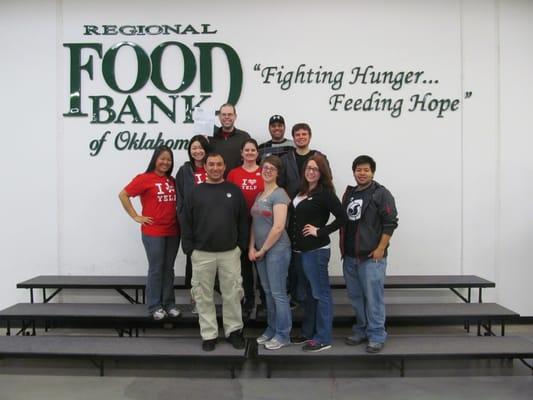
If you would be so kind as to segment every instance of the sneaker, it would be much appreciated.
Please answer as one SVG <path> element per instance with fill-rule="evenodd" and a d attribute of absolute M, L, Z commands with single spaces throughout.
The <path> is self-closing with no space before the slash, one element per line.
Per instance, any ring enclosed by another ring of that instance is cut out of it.
<path fill-rule="evenodd" d="M 244 349 L 245 347 L 245 340 L 244 338 L 241 330 L 237 330 L 230 333 L 226 340 L 236 349 Z"/>
<path fill-rule="evenodd" d="M 302 350 L 306 352 L 318 352 L 332 348 L 331 344 L 322 344 L 315 340 L 309 340 L 302 348 Z"/>
<path fill-rule="evenodd" d="M 351 335 L 353 336 L 349 336 L 344 339 L 345 344 L 352 346 L 360 345 L 361 344 L 367 341 L 367 339 L 366 337 L 362 337 L 358 335 Z"/>
<path fill-rule="evenodd" d="M 296 309 L 299 305 L 299 303 L 295 301 L 291 300 L 290 301 L 290 309 L 292 310 Z"/>
<path fill-rule="evenodd" d="M 264 342 L 264 347 L 269 350 L 275 350 L 279 349 L 288 345 L 280 342 L 276 339 L 273 338 L 265 343 Z"/>
<path fill-rule="evenodd" d="M 164 309 L 160 308 L 152 312 L 152 318 L 157 321 L 160 320 L 164 319 L 167 315 L 166 311 Z"/>
<path fill-rule="evenodd" d="M 215 339 L 205 340 L 202 341 L 202 350 L 205 351 L 212 351 L 215 349 L 217 341 L 216 337 Z"/>
<path fill-rule="evenodd" d="M 257 344 L 261 345 L 266 343 L 267 342 L 271 340 L 271 337 L 268 336 L 264 334 L 263 334 L 256 339 Z"/>
<path fill-rule="evenodd" d="M 366 347 L 366 352 L 369 353 L 378 353 L 383 349 L 384 345 L 384 343 L 374 342 L 369 342 Z"/>
<path fill-rule="evenodd" d="M 303 344 L 309 341 L 310 339 L 304 336 L 300 335 L 296 336 L 291 337 L 291 343 L 294 344 Z"/>
<path fill-rule="evenodd" d="M 180 316 L 181 312 L 178 308 L 175 307 L 168 310 L 167 311 L 168 316 L 171 318 L 178 318 L 176 317 Z"/>

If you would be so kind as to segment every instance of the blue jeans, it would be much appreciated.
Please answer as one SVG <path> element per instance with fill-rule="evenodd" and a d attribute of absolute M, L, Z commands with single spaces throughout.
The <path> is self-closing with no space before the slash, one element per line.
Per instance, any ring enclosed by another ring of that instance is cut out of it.
<path fill-rule="evenodd" d="M 363 260 L 347 256 L 344 257 L 343 264 L 343 273 L 347 288 L 348 295 L 350 299 L 356 315 L 356 324 L 352 325 L 354 334 L 362 338 L 367 338 L 371 342 L 384 343 L 387 337 L 385 326 L 384 283 L 387 263 L 385 258 L 378 261 L 371 259 L 367 259 Z"/>
<path fill-rule="evenodd" d="M 306 278 L 303 270 L 301 252 L 297 252 L 293 251 L 291 255 L 291 260 L 289 266 L 289 293 L 292 301 L 299 303 L 303 303 L 306 297 L 306 283 L 307 279 Z"/>
<path fill-rule="evenodd" d="M 292 319 L 290 307 L 286 289 L 286 285 L 291 252 L 290 246 L 283 246 L 279 248 L 276 247 L 268 251 L 262 259 L 256 262 L 257 269 L 261 284 L 265 293 L 267 310 L 267 327 L 264 333 L 267 337 L 273 338 L 284 344 L 290 343 L 290 333 L 292 325 Z"/>
<path fill-rule="evenodd" d="M 146 287 L 146 299 L 149 313 L 161 308 L 168 310 L 175 307 L 174 280 L 174 264 L 179 247 L 180 237 L 178 236 L 162 237 L 150 236 L 142 234 L 142 240 L 148 259 L 148 271 Z"/>
<path fill-rule="evenodd" d="M 302 335 L 308 338 L 311 338 L 322 344 L 331 344 L 331 338 L 333 315 L 333 306 L 328 271 L 328 265 L 330 257 L 330 249 L 323 249 L 301 252 L 300 256 L 305 279 L 306 294 L 303 303 L 304 314 L 302 324 Z"/>

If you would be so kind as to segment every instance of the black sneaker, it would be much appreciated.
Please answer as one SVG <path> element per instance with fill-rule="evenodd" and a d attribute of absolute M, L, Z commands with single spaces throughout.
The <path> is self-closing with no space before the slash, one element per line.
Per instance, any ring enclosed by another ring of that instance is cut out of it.
<path fill-rule="evenodd" d="M 309 340 L 302 348 L 302 350 L 306 352 L 318 352 L 332 348 L 331 344 L 322 344 L 315 340 Z"/>
<path fill-rule="evenodd" d="M 378 353 L 383 349 L 384 345 L 384 343 L 374 342 L 369 342 L 366 347 L 366 352 L 369 353 Z"/>
<path fill-rule="evenodd" d="M 236 349 L 244 349 L 245 347 L 245 340 L 244 338 L 241 330 L 237 330 L 230 333 L 226 340 Z"/>
<path fill-rule="evenodd" d="M 215 339 L 205 340 L 203 340 L 202 345 L 202 350 L 205 351 L 212 351 L 215 349 L 217 341 L 216 337 Z"/>
<path fill-rule="evenodd" d="M 310 339 L 304 336 L 300 335 L 296 336 L 293 336 L 289 339 L 291 339 L 291 344 L 303 344 L 309 341 Z"/>

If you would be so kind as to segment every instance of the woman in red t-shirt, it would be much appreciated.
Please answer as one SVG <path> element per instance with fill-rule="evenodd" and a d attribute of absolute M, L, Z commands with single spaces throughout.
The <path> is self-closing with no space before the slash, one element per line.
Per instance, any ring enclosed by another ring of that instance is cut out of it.
<path fill-rule="evenodd" d="M 174 264 L 179 246 L 180 239 L 176 211 L 176 196 L 175 181 L 172 176 L 173 162 L 173 152 L 168 146 L 159 146 L 155 150 L 145 173 L 137 175 L 119 194 L 119 198 L 124 208 L 130 217 L 141 225 L 142 239 L 148 259 L 148 273 L 146 287 L 146 295 L 148 310 L 156 321 L 168 317 L 179 317 L 180 311 L 176 308 L 174 290 Z M 130 197 L 140 196 L 142 212 L 140 216 L 133 206 Z"/>
<path fill-rule="evenodd" d="M 248 208 L 249 213 L 258 194 L 264 190 L 264 184 L 260 168 L 257 162 L 259 157 L 258 145 L 256 141 L 250 138 L 243 142 L 241 146 L 241 156 L 244 164 L 231 170 L 228 174 L 226 180 L 234 184 L 240 188 L 245 198 Z M 252 264 L 245 251 L 241 256 L 241 273 L 243 280 L 243 286 L 245 294 L 245 300 L 243 306 L 243 315 L 245 319 L 249 317 L 255 306 L 254 276 L 253 271 Z M 261 298 L 264 298 L 263 293 L 261 293 Z"/>
<path fill-rule="evenodd" d="M 189 161 L 186 161 L 179 169 L 176 176 L 177 204 L 178 219 L 183 207 L 184 198 L 191 193 L 194 186 L 205 182 L 207 177 L 206 172 L 204 167 L 205 161 L 210 150 L 208 139 L 203 135 L 195 135 L 189 140 L 188 151 Z M 185 278 L 185 287 L 191 289 L 192 265 L 190 255 L 186 255 Z"/>

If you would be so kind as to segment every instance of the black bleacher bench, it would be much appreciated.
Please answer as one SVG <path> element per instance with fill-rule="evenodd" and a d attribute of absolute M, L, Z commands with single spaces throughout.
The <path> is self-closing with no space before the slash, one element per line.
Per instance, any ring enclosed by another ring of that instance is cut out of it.
<path fill-rule="evenodd" d="M 197 325 L 197 315 L 192 314 L 190 305 L 179 305 L 183 315 L 175 319 L 166 319 L 162 321 L 153 321 L 148 313 L 145 305 L 135 304 L 97 303 L 96 304 L 78 303 L 20 303 L 0 311 L 0 320 L 6 321 L 7 334 L 11 335 L 11 328 L 17 322 L 21 322 L 22 334 L 27 329 L 31 328 L 34 335 L 36 322 L 44 322 L 46 326 L 79 327 L 106 327 L 117 329 L 121 337 L 128 328 L 130 336 L 134 328 L 138 336 L 138 328 L 160 326 L 166 323 L 175 327 Z M 437 303 L 433 304 L 386 304 L 387 324 L 402 321 L 418 323 L 425 321 L 444 323 L 452 323 L 468 321 L 478 323 L 478 335 L 482 326 L 486 327 L 487 333 L 492 334 L 492 323 L 501 324 L 501 335 L 505 336 L 505 323 L 519 318 L 519 314 L 497 304 L 493 303 Z M 354 323 L 354 312 L 351 306 L 346 304 L 335 304 L 334 309 L 334 325 Z M 294 311 L 293 323 L 296 327 L 302 318 L 302 311 L 300 307 Z M 256 320 L 259 326 L 264 326 L 265 322 L 264 318 Z M 217 305 L 217 315 L 221 317 L 221 308 Z"/>
<path fill-rule="evenodd" d="M 230 369 L 231 378 L 235 378 L 235 367 L 243 363 L 246 358 L 246 349 L 236 350 L 229 344 L 220 339 L 214 351 L 208 352 L 202 351 L 200 338 L 168 337 L 142 337 L 126 340 L 115 337 L 91 336 L 5 336 L 0 338 L 0 357 L 5 358 L 66 358 L 87 359 L 92 361 L 99 367 L 100 377 L 104 375 L 104 360 L 131 359 L 175 359 L 196 362 L 200 360 L 206 360 L 210 362 L 219 362 Z"/>
<path fill-rule="evenodd" d="M 45 304 L 53 298 L 63 289 L 114 289 L 132 303 L 145 303 L 145 291 L 146 276 L 108 276 L 102 275 L 98 276 L 78 275 L 40 275 L 17 284 L 17 288 L 30 289 L 30 301 L 34 303 L 34 289 L 42 289 L 42 299 Z M 471 293 L 472 289 L 478 289 L 478 302 L 482 303 L 482 288 L 495 288 L 495 283 L 474 275 L 394 275 L 385 277 L 385 289 L 449 289 L 465 302 L 471 302 L 472 298 Z M 330 284 L 333 289 L 342 289 L 346 287 L 343 276 L 330 276 Z M 185 289 L 185 277 L 176 277 L 174 284 L 175 289 Z M 467 289 L 467 295 L 465 296 L 459 292 L 459 289 Z M 54 289 L 53 294 L 47 295 L 46 289 Z M 134 290 L 135 294 L 131 296 L 125 290 Z"/>
<path fill-rule="evenodd" d="M 213 352 L 202 352 L 199 338 L 169 337 L 145 337 L 126 340 L 112 337 L 92 336 L 10 336 L 0 337 L 0 358 L 65 358 L 90 360 L 99 368 L 100 376 L 104 375 L 104 362 L 108 360 L 131 359 L 137 360 L 148 359 L 173 359 L 196 362 L 200 361 L 219 362 L 230 369 L 231 377 L 235 378 L 235 368 L 250 358 L 266 362 L 267 368 L 267 377 L 271 377 L 273 367 L 285 365 L 289 362 L 298 362 L 302 367 L 341 360 L 385 360 L 397 363 L 401 377 L 405 376 L 406 362 L 412 360 L 494 359 L 527 359 L 533 357 L 533 341 L 520 337 L 481 337 L 440 335 L 422 336 L 400 335 L 390 335 L 383 350 L 377 354 L 366 354 L 364 344 L 359 346 L 346 346 L 341 338 L 334 338 L 332 348 L 318 353 L 304 353 L 299 345 L 291 345 L 275 351 L 269 351 L 249 340 L 246 350 L 236 350 L 221 340 Z"/>
<path fill-rule="evenodd" d="M 302 345 L 291 345 L 275 351 L 270 351 L 261 346 L 256 346 L 257 359 L 267 362 L 267 377 L 271 377 L 272 367 L 285 364 L 290 361 L 298 361 L 303 368 L 311 363 L 330 362 L 341 360 L 362 360 L 375 359 L 388 360 L 399 363 L 400 375 L 405 377 L 405 362 L 409 360 L 489 359 L 524 359 L 533 357 L 533 342 L 522 337 L 512 336 L 490 336 L 484 337 L 439 335 L 423 336 L 397 335 L 389 335 L 384 348 L 380 353 L 374 354 L 366 353 L 364 344 L 357 346 L 349 346 L 345 345 L 342 338 L 334 338 L 332 348 L 318 353 L 307 353 L 301 350 Z M 526 364 L 530 369 L 530 365 Z"/>

